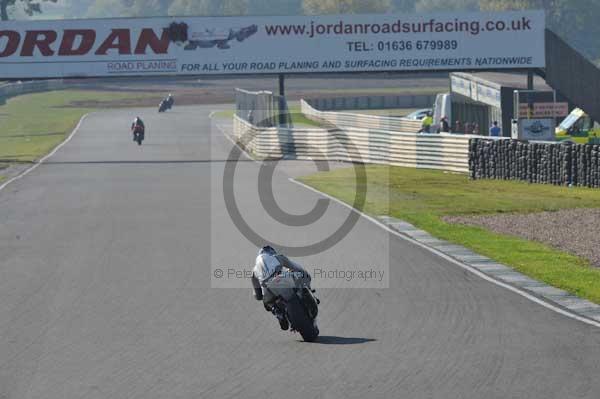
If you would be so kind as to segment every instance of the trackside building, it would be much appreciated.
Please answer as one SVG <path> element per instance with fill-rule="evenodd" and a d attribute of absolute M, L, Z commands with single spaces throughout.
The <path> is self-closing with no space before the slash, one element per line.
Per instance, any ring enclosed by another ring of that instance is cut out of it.
<path fill-rule="evenodd" d="M 486 134 L 489 127 L 496 120 L 502 129 L 502 136 L 511 137 L 511 121 L 514 117 L 514 90 L 527 90 L 527 74 L 482 72 L 480 73 L 466 73 L 456 72 L 450 74 L 450 87 L 452 107 L 452 124 L 459 120 L 463 126 L 467 123 L 471 124 L 476 123 L 480 126 L 481 134 Z M 545 93 L 548 98 L 537 98 L 538 101 L 553 102 L 552 89 L 541 77 L 536 77 L 534 81 L 534 87 L 536 91 Z M 557 93 L 556 100 L 562 102 L 567 100 Z"/>

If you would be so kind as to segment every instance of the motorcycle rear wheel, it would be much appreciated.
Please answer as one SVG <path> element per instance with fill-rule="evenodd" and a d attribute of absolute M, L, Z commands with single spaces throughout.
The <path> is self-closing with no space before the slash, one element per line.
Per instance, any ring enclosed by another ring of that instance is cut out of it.
<path fill-rule="evenodd" d="M 297 297 L 293 297 L 286 305 L 287 314 L 292 328 L 299 332 L 306 342 L 314 342 L 317 338 L 319 334 L 319 331 L 314 322 L 308 315 L 300 301 Z"/>

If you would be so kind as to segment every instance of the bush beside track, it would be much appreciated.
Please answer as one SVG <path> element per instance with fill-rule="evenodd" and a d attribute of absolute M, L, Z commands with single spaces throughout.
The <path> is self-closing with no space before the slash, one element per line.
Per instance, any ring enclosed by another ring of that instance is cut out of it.
<path fill-rule="evenodd" d="M 504 213 L 526 213 L 574 208 L 592 208 L 600 205 L 600 191 L 583 188 L 570 188 L 542 185 L 530 185 L 525 183 L 509 181 L 471 180 L 466 175 L 446 173 L 440 171 L 384 166 L 367 166 L 367 181 L 358 181 L 358 185 L 367 185 L 367 199 L 364 211 L 373 216 L 387 215 L 405 220 L 439 238 L 461 245 L 513 268 L 529 276 L 594 302 L 600 304 L 600 269 L 592 267 L 586 259 L 557 250 L 542 244 L 507 235 L 500 234 L 478 227 L 447 223 L 442 219 L 446 216 L 477 215 Z M 353 168 L 344 168 L 305 177 L 299 180 L 317 189 L 352 204 L 356 186 Z"/>

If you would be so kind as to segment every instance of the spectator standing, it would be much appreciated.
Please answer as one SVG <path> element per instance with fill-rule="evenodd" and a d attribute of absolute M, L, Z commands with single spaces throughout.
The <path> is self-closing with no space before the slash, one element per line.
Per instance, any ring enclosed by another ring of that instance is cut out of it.
<path fill-rule="evenodd" d="M 472 127 L 471 123 L 467 122 L 464 125 L 464 133 L 468 135 L 472 134 Z"/>
<path fill-rule="evenodd" d="M 498 125 L 498 122 L 496 121 L 495 120 L 489 130 L 489 135 L 492 137 L 500 137 L 501 135 L 501 129 Z"/>
<path fill-rule="evenodd" d="M 461 123 L 458 119 L 455 123 L 455 126 L 453 130 L 454 133 L 461 133 L 463 132 L 463 128 Z"/>
<path fill-rule="evenodd" d="M 478 135 L 480 134 L 480 130 L 479 125 L 478 123 L 473 123 L 473 130 L 472 134 L 474 135 Z"/>
<path fill-rule="evenodd" d="M 445 133 L 449 133 L 450 131 L 450 126 L 448 122 L 448 118 L 445 116 L 443 116 L 440 122 L 440 128 L 441 132 Z"/>
<path fill-rule="evenodd" d="M 423 119 L 422 124 L 421 130 L 418 132 L 423 133 L 430 133 L 430 130 L 433 123 L 433 119 L 432 114 L 431 112 L 428 112 L 426 117 Z"/>

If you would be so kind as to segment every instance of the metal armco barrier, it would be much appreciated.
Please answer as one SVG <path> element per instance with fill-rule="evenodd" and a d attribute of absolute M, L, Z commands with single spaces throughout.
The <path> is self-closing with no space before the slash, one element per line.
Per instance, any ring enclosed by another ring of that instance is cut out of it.
<path fill-rule="evenodd" d="M 306 102 L 316 109 L 323 111 L 346 110 L 373 109 L 408 108 L 431 108 L 435 101 L 437 95 L 417 94 L 411 95 L 405 94 L 403 95 L 380 95 L 339 97 L 329 98 L 317 98 L 305 99 Z"/>
<path fill-rule="evenodd" d="M 417 133 L 421 127 L 421 121 L 410 120 L 408 119 L 370 115 L 352 113 L 325 111 L 321 111 L 314 108 L 305 100 L 301 100 L 301 111 L 307 118 L 342 128 L 347 127 L 370 129 L 376 129 L 387 130 L 410 133 Z"/>
<path fill-rule="evenodd" d="M 62 79 L 58 79 L 56 80 L 50 80 L 36 81 L 13 83 L 4 84 L 0 86 L 0 104 L 3 104 L 9 98 L 24 94 L 41 92 L 64 89 L 64 84 Z"/>
<path fill-rule="evenodd" d="M 257 126 L 265 127 L 280 126 L 289 126 L 290 122 L 289 111 L 285 97 L 275 95 L 271 92 L 267 91 L 258 91 L 254 92 L 236 88 L 235 91 L 236 115 L 241 118 Z"/>
<path fill-rule="evenodd" d="M 238 117 L 234 117 L 234 137 L 249 152 L 259 158 L 285 158 L 345 161 L 371 163 L 420 168 L 436 169 L 467 173 L 469 165 L 469 140 L 472 136 L 445 134 L 426 134 L 406 133 L 384 130 L 356 128 L 331 129 L 309 128 L 263 128 L 255 126 Z"/>
<path fill-rule="evenodd" d="M 477 138 L 473 138 L 469 144 L 470 160 L 470 175 L 472 179 L 480 179 L 485 178 L 509 180 L 518 180 L 536 183 L 559 185 L 569 185 L 600 188 L 600 145 L 522 142 L 515 140 L 493 140 Z"/>

